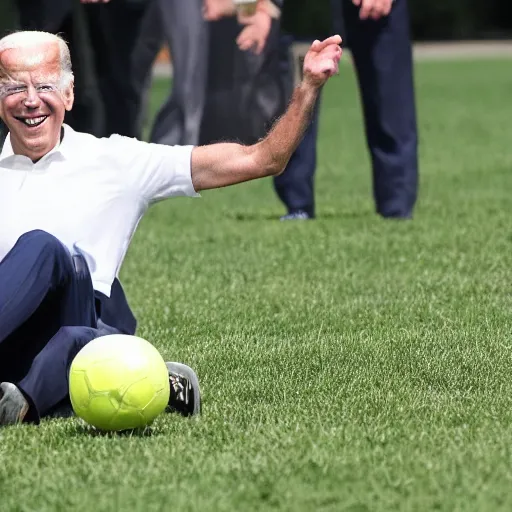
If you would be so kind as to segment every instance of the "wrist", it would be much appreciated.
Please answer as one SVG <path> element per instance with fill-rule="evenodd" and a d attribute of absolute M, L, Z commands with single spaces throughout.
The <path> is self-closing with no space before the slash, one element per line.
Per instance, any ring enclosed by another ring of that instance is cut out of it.
<path fill-rule="evenodd" d="M 310 99 L 311 98 L 315 100 L 319 94 L 321 86 L 305 77 L 304 77 L 300 83 L 296 88 L 301 95 L 306 99 Z"/>
<path fill-rule="evenodd" d="M 275 4 L 270 0 L 259 0 L 257 7 L 257 11 L 264 12 L 270 16 L 270 17 L 275 19 L 279 19 L 281 15 L 281 9 Z"/>

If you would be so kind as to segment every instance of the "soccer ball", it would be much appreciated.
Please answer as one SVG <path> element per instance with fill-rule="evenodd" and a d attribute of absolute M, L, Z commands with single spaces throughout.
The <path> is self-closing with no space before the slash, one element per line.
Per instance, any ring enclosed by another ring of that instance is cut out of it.
<path fill-rule="evenodd" d="M 72 362 L 69 378 L 69 392 L 73 409 L 77 416 L 96 428 L 107 431 L 116 431 L 139 428 L 150 424 L 167 406 L 170 393 L 169 375 L 165 363 L 157 349 L 144 339 L 134 336 L 116 334 L 97 338 L 83 347 Z"/>

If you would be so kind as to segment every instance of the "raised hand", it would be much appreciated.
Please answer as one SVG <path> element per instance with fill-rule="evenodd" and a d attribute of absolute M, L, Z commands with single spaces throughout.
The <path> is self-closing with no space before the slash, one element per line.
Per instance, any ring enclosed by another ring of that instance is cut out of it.
<path fill-rule="evenodd" d="M 236 8 L 234 2 L 231 0 L 203 0 L 203 8 L 202 10 L 204 19 L 208 21 L 215 21 L 219 20 L 223 18 L 232 16 L 236 14 Z M 189 1 L 191 0 L 184 0 Z"/>
<path fill-rule="evenodd" d="M 249 50 L 255 51 L 253 53 L 259 54 L 263 51 L 271 29 L 271 23 L 272 23 L 270 15 L 263 11 L 258 11 L 253 16 L 244 17 L 240 20 L 245 26 L 240 33 L 236 41 L 239 48 L 244 51 Z"/>
<path fill-rule="evenodd" d="M 384 16 L 387 16 L 391 10 L 393 2 L 393 0 L 352 0 L 353 4 L 360 7 L 360 19 L 366 19 L 370 18 L 374 20 L 377 20 Z"/>
<path fill-rule="evenodd" d="M 330 77 L 338 73 L 339 63 L 342 53 L 340 45 L 342 41 L 340 35 L 336 35 L 322 41 L 315 40 L 307 53 L 305 57 L 303 69 L 304 82 L 307 84 L 317 88 L 321 87 Z"/>

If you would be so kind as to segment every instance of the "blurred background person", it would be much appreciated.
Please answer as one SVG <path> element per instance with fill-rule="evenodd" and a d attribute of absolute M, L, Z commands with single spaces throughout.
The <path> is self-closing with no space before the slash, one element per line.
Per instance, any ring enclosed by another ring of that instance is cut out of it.
<path fill-rule="evenodd" d="M 97 83 L 104 111 L 104 118 L 103 136 L 108 136 L 114 133 L 129 136 L 134 135 L 131 129 L 138 110 L 134 104 L 136 93 L 132 78 L 132 57 L 143 17 L 148 4 L 149 0 L 112 0 L 104 5 L 94 5 L 94 1 L 82 0 L 92 4 L 82 6 L 85 11 Z"/>
<path fill-rule="evenodd" d="M 408 219 L 412 217 L 417 196 L 418 178 L 417 131 L 411 43 L 407 0 L 331 0 L 334 19 L 339 21 L 339 16 L 343 15 L 344 35 L 344 45 L 348 44 L 354 60 L 362 101 L 367 142 L 370 151 L 373 174 L 373 192 L 377 213 L 384 217 Z M 275 191 L 288 210 L 283 220 L 315 218 L 314 177 L 316 162 L 316 142 L 318 130 L 318 114 L 319 106 L 317 102 L 315 116 L 302 142 L 291 159 L 285 172 L 274 180 Z"/>
<path fill-rule="evenodd" d="M 253 3 L 254 13 L 241 12 L 237 9 L 236 2 L 229 0 L 204 0 L 204 16 L 210 22 L 209 57 L 209 67 L 206 97 L 200 136 L 200 144 L 223 140 L 232 139 L 248 144 L 255 142 L 264 135 L 274 120 L 283 112 L 287 102 L 287 93 L 280 69 L 280 50 L 279 43 L 280 21 L 280 1 L 261 0 Z"/>
<path fill-rule="evenodd" d="M 135 92 L 134 107 L 137 114 L 133 120 L 131 129 L 137 138 L 142 138 L 142 130 L 146 115 L 151 83 L 153 63 L 162 46 L 166 44 L 171 54 L 173 71 L 171 89 L 166 101 L 159 109 L 151 127 L 149 138 L 150 142 L 172 145 L 198 145 L 199 135 L 205 99 L 208 68 L 209 40 L 209 27 L 202 14 L 202 0 L 149 0 L 131 58 L 132 62 L 132 80 Z"/>
<path fill-rule="evenodd" d="M 203 13 L 206 20 L 213 21 L 218 21 L 222 19 L 236 16 L 239 23 L 245 26 L 238 36 L 236 40 L 238 47 L 242 50 L 252 49 L 256 54 L 260 54 L 263 50 L 265 46 L 272 27 L 272 19 L 280 19 L 282 6 L 284 0 L 255 0 L 251 1 L 229 0 L 203 0 Z"/>
<path fill-rule="evenodd" d="M 262 65 L 268 62 L 267 56 L 261 57 L 272 28 L 272 18 L 279 18 L 279 8 L 264 9 L 252 16 L 241 16 L 235 19 L 236 11 L 233 2 L 193 0 L 183 3 L 176 0 L 151 0 L 145 14 L 132 58 L 133 83 L 137 93 L 136 99 L 138 112 L 133 130 L 136 137 L 141 138 L 147 114 L 153 63 L 164 43 L 169 48 L 172 62 L 172 83 L 168 98 L 158 111 L 150 129 L 149 141 L 166 144 L 202 144 L 215 140 L 233 137 L 233 128 L 238 140 L 249 141 L 247 136 L 239 131 L 248 124 L 239 122 L 241 88 L 250 95 L 262 97 L 252 89 L 248 91 L 247 84 L 255 82 L 254 77 L 261 76 Z M 262 134 L 265 125 L 260 116 L 252 116 L 253 123 L 263 128 L 257 132 Z"/>
<path fill-rule="evenodd" d="M 17 0 L 20 20 L 20 28 L 24 30 L 40 30 L 60 34 L 69 43 L 75 78 L 75 105 L 72 112 L 67 114 L 66 122 L 76 130 L 93 134 L 100 137 L 117 133 L 123 135 L 131 135 L 128 130 L 132 119 L 135 115 L 133 98 L 135 94 L 131 79 L 131 56 L 147 0 L 55 0 Z"/>

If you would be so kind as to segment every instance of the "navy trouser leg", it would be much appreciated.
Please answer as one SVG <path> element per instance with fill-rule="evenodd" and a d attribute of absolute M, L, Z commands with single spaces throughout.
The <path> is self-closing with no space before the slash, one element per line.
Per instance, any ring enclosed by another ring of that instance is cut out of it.
<path fill-rule="evenodd" d="M 118 334 L 118 330 L 99 322 L 99 328 L 79 326 L 69 326 L 61 327 L 35 358 L 26 376 L 16 384 L 30 398 L 35 409 L 31 417 L 36 419 L 45 415 L 69 397 L 69 373 L 72 361 L 79 351 L 88 343 L 94 339 L 110 334 Z"/>
<path fill-rule="evenodd" d="M 71 327 L 61 327 L 35 358 L 26 376 L 16 384 L 31 399 L 32 405 L 36 409 L 38 417 L 42 417 L 68 396 L 69 382 L 69 371 L 72 361 L 81 348 L 94 339 L 102 335 L 98 329 L 88 327 L 75 326 Z M 36 415 L 32 413 L 34 420 Z"/>
<path fill-rule="evenodd" d="M 53 305 L 44 322 L 52 335 L 63 325 L 95 326 L 96 319 L 93 287 L 87 267 L 77 272 L 70 254 L 57 238 L 41 230 L 35 230 L 22 235 L 11 250 L 0 263 L 0 355 L 4 344 L 8 342 L 10 336 L 27 322 L 45 302 Z M 35 337 L 39 334 L 34 332 Z"/>
<path fill-rule="evenodd" d="M 46 407 L 57 400 L 62 393 L 53 396 L 55 389 L 51 381 L 60 389 L 68 374 L 64 371 L 72 354 L 76 354 L 76 348 L 85 340 L 84 335 L 64 338 L 69 332 L 60 330 L 64 326 L 79 326 L 86 329 L 96 327 L 95 299 L 90 274 L 84 260 L 79 257 L 72 258 L 65 247 L 54 237 L 46 232 L 37 230 L 22 235 L 13 248 L 0 263 L 0 381 L 16 382 L 32 403 L 30 418 L 36 420 L 39 414 L 44 414 Z"/>
<path fill-rule="evenodd" d="M 84 346 L 94 339 L 111 334 L 121 334 L 120 330 L 98 320 L 98 328 L 79 326 L 65 326 L 60 328 L 35 358 L 26 376 L 16 384 L 31 400 L 34 409 L 30 419 L 37 420 L 65 403 L 70 406 L 69 401 L 69 372 L 73 359 Z M 122 313 L 122 303 L 117 302 L 115 296 L 111 305 L 117 312 Z M 134 334 L 133 330 L 128 334 Z"/>
<path fill-rule="evenodd" d="M 320 96 L 315 106 L 312 120 L 305 133 L 303 139 L 296 150 L 293 154 L 285 170 L 282 174 L 274 178 L 274 187 L 279 198 L 286 206 L 289 212 L 300 210 L 306 211 L 311 217 L 315 217 L 314 182 L 314 177 L 316 165 L 316 146 L 319 120 Z"/>
<path fill-rule="evenodd" d="M 371 155 L 373 167 L 373 183 L 377 212 L 386 217 L 411 217 L 417 196 L 418 176 L 417 131 L 413 76 L 413 69 L 408 10 L 406 0 L 395 0 L 390 15 L 377 21 L 359 19 L 359 10 L 350 0 L 345 0 L 343 5 L 349 45 L 352 51 L 359 81 L 363 105 L 367 140 Z"/>

